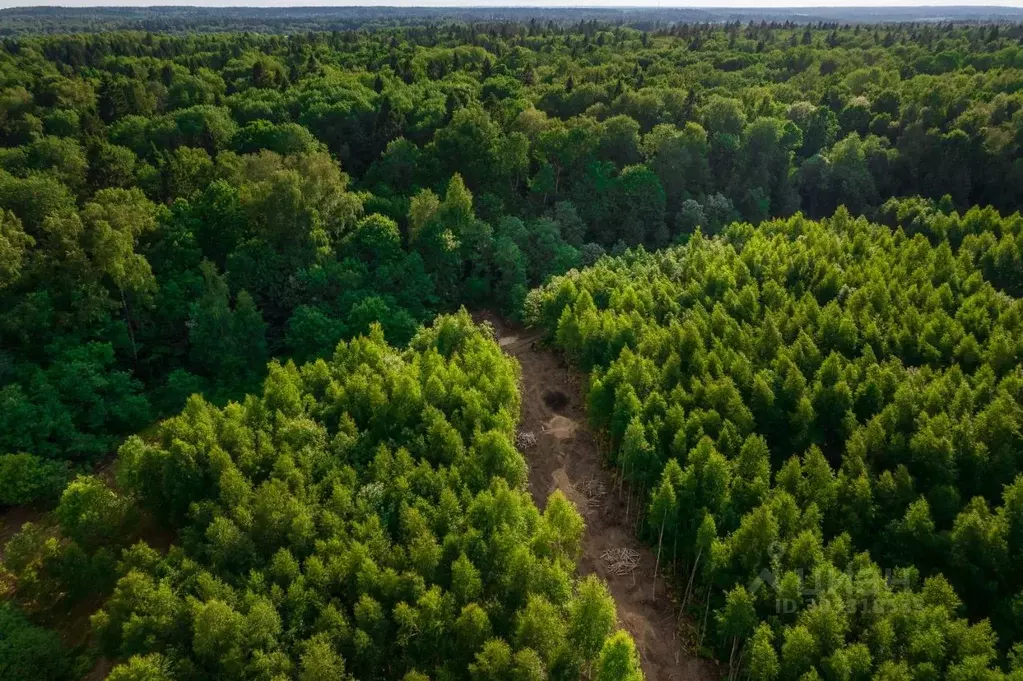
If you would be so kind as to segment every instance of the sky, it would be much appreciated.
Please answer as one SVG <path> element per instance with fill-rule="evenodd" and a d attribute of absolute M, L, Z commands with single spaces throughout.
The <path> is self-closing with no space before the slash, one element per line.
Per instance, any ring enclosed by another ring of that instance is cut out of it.
<path fill-rule="evenodd" d="M 710 8 L 733 7 L 832 7 L 985 6 L 1023 7 L 1023 0 L 760 0 L 699 0 L 695 1 L 675 0 L 558 0 L 551 1 L 537 0 L 359 0 L 348 2 L 340 0 L 111 0 L 0 0 L 0 7 L 54 5 L 69 7 L 189 5 L 198 6 L 268 6 L 280 7 L 295 6 L 428 6 L 432 7 L 489 6 L 581 7 L 705 7 Z"/>

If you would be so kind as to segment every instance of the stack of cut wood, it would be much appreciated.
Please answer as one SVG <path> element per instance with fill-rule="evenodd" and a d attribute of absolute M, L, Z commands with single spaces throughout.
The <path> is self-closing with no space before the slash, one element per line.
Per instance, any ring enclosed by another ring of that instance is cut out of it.
<path fill-rule="evenodd" d="M 601 505 L 603 497 L 606 495 L 606 486 L 602 481 L 595 478 L 591 478 L 581 485 L 581 490 L 586 498 L 588 506 L 592 508 L 598 507 Z"/>
<path fill-rule="evenodd" d="M 524 449 L 536 446 L 537 442 L 536 435 L 530 431 L 519 431 L 516 436 L 516 444 L 519 449 Z"/>
<path fill-rule="evenodd" d="M 632 549 L 623 547 L 605 550 L 601 556 L 607 566 L 609 571 L 612 575 L 619 576 L 629 574 L 637 568 L 639 563 L 639 556 L 638 552 Z"/>

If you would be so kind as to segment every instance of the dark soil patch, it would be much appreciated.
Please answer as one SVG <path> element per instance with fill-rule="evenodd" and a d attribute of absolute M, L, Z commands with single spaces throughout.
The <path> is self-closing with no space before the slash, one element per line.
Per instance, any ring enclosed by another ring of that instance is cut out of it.
<path fill-rule="evenodd" d="M 569 398 L 565 393 L 559 390 L 549 390 L 544 392 L 542 398 L 546 406 L 551 410 L 560 414 L 564 412 L 569 403 Z"/>

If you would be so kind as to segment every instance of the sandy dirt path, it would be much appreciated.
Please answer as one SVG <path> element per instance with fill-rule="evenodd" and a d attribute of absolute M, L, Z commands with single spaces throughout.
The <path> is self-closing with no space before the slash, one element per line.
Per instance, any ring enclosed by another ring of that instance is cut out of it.
<path fill-rule="evenodd" d="M 498 341 L 504 351 L 518 360 L 521 366 L 522 410 L 519 433 L 533 433 L 537 444 L 522 448 L 530 469 L 528 485 L 536 503 L 542 509 L 553 490 L 560 489 L 585 518 L 586 528 L 578 571 L 583 575 L 595 573 L 607 582 L 616 603 L 620 623 L 633 637 L 641 656 L 643 670 L 648 681 L 706 681 L 722 678 L 713 664 L 696 657 L 676 634 L 676 619 L 664 580 L 654 576 L 655 552 L 635 538 L 633 528 L 625 521 L 627 500 L 615 490 L 611 473 L 603 467 L 597 441 L 586 422 L 583 388 L 584 377 L 568 368 L 556 352 L 536 346 L 539 334 L 505 324 L 490 315 L 485 317 L 495 328 Z M 638 565 L 630 574 L 614 575 L 603 557 L 605 551 L 626 548 L 638 555 Z M 630 516 L 635 519 L 636 509 L 633 503 Z"/>

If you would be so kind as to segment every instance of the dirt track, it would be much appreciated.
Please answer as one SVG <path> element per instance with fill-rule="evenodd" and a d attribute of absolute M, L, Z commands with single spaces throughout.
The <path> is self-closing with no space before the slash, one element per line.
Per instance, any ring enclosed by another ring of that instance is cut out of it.
<path fill-rule="evenodd" d="M 695 657 L 676 634 L 675 617 L 664 580 L 657 578 L 655 597 L 654 552 L 635 538 L 632 527 L 626 523 L 626 499 L 615 490 L 611 474 L 603 468 L 597 442 L 587 424 L 582 396 L 582 376 L 570 370 L 554 352 L 535 347 L 534 342 L 539 336 L 522 329 L 510 327 L 487 315 L 497 333 L 498 341 L 505 352 L 518 359 L 522 370 L 521 382 L 522 408 L 520 432 L 532 432 L 537 443 L 522 450 L 530 467 L 529 486 L 535 501 L 542 509 L 553 490 L 560 489 L 584 517 L 586 526 L 579 566 L 581 575 L 595 573 L 607 582 L 616 603 L 620 623 L 633 637 L 641 656 L 643 670 L 648 681 L 702 681 L 722 678 L 711 663 Z M 607 549 L 632 548 L 638 555 L 638 567 L 630 573 L 618 576 L 612 574 L 602 556 Z M 635 519 L 636 509 L 633 503 L 630 517 Z"/>

